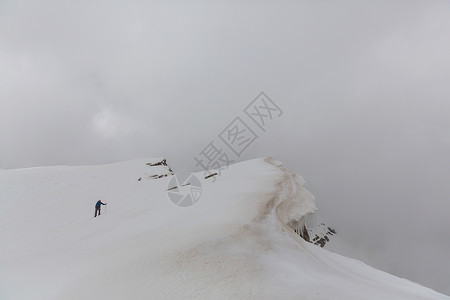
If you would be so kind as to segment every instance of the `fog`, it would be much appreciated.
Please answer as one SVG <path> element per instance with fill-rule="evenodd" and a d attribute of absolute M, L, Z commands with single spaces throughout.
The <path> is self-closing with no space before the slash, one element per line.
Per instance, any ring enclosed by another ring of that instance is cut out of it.
<path fill-rule="evenodd" d="M 211 141 L 216 141 L 234 162 L 264 156 L 273 156 L 304 177 L 309 190 L 316 196 L 321 218 L 338 231 L 340 238 L 360 250 L 368 263 L 450 295 L 450 262 L 447 258 L 450 248 L 450 183 L 450 132 L 450 56 L 450 3 L 443 1 L 241 1 L 194 1 L 188 4 L 181 1 L 76 1 L 4 1 L 0 1 L 0 168 L 17 168 L 47 165 L 72 165 L 99 164 L 142 157 L 164 156 L 174 169 L 181 171 L 197 169 L 194 159 Z M 228 149 L 217 137 L 237 116 L 254 129 L 258 137 L 239 157 Z M 265 131 L 258 129 L 243 111 L 263 90 L 284 112 L 269 122 Z"/>

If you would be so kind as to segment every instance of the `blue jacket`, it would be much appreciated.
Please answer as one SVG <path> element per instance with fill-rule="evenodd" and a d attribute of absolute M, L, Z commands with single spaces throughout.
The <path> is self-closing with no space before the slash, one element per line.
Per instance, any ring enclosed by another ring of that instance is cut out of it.
<path fill-rule="evenodd" d="M 99 200 L 96 204 L 95 207 L 97 208 L 101 206 L 102 205 L 106 205 Z"/>

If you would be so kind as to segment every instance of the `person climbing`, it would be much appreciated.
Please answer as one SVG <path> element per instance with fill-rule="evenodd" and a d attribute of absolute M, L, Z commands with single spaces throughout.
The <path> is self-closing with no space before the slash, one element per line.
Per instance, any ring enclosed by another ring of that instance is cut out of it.
<path fill-rule="evenodd" d="M 94 218 L 95 217 L 97 216 L 97 211 L 98 213 L 98 215 L 100 215 L 101 209 L 101 205 L 107 205 L 107 203 L 104 203 L 100 200 L 98 200 L 95 206 L 95 214 Z"/>

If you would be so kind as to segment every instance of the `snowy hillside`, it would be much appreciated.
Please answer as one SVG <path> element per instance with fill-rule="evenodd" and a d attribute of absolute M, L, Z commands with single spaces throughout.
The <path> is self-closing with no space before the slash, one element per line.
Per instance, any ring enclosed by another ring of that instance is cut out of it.
<path fill-rule="evenodd" d="M 303 224 L 306 216 L 315 212 L 314 198 L 303 186 L 302 179 L 271 159 L 257 159 L 233 165 L 214 181 L 204 178 L 198 173 L 202 186 L 201 198 L 194 206 L 182 208 L 176 206 L 168 199 L 167 190 L 171 175 L 156 179 L 149 169 L 159 159 L 145 159 L 102 166 L 76 167 L 52 167 L 0 171 L 0 299 L 378 299 L 446 299 L 450 298 L 411 282 L 374 269 L 360 262 L 327 251 L 303 240 L 284 224 Z M 100 199 L 108 204 L 102 211 L 101 216 L 94 218 L 94 203 Z M 168 167 L 159 165 L 163 174 L 167 174 Z"/>

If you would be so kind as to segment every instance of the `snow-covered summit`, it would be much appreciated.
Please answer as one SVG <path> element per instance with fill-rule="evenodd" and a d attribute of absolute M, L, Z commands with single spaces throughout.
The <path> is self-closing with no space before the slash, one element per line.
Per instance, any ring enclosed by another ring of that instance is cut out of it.
<path fill-rule="evenodd" d="M 256 159 L 231 166 L 213 181 L 202 178 L 203 172 L 197 174 L 202 186 L 201 199 L 192 207 L 177 207 L 168 199 L 167 190 L 171 175 L 155 180 L 136 180 L 150 173 L 148 163 L 154 163 L 159 159 L 143 159 L 129 162 L 89 167 L 54 167 L 1 171 L 0 177 L 0 299 L 409 299 L 450 299 L 446 296 L 411 282 L 374 269 L 360 262 L 327 251 L 303 240 L 292 228 L 302 228 L 316 211 L 315 199 L 304 187 L 303 179 L 272 159 Z M 100 217 L 94 218 L 94 203 L 100 199 L 107 204 Z"/>

